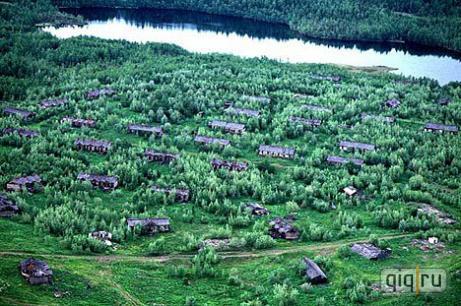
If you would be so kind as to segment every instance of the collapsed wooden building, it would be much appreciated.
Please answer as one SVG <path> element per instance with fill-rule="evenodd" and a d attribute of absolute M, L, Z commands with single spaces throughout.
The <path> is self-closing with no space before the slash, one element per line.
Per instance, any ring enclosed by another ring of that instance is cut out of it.
<path fill-rule="evenodd" d="M 99 98 L 103 96 L 111 96 L 115 94 L 116 92 L 116 91 L 110 88 L 104 88 L 100 89 L 97 89 L 88 91 L 86 94 L 86 98 L 90 100 L 98 99 Z"/>
<path fill-rule="evenodd" d="M 85 173 L 79 173 L 77 177 L 78 180 L 83 181 L 87 181 L 91 183 L 94 187 L 97 187 L 105 191 L 114 190 L 119 185 L 118 178 L 114 176 L 110 176 L 100 175 Z"/>
<path fill-rule="evenodd" d="M 389 249 L 381 249 L 369 243 L 356 243 L 351 246 L 351 251 L 360 255 L 368 259 L 373 260 L 385 259 L 391 255 L 391 250 Z"/>
<path fill-rule="evenodd" d="M 374 121 L 388 123 L 395 123 L 396 120 L 395 117 L 389 116 L 374 115 L 370 114 L 362 113 L 361 115 L 361 119 L 363 122 L 370 121 Z"/>
<path fill-rule="evenodd" d="M 299 238 L 300 234 L 299 230 L 292 225 L 293 220 L 289 218 L 282 218 L 278 217 L 271 221 L 270 222 L 269 235 L 274 238 L 279 238 L 289 240 L 295 240 Z"/>
<path fill-rule="evenodd" d="M 424 127 L 424 131 L 428 132 L 439 133 L 447 133 L 456 134 L 459 132 L 459 128 L 457 126 L 453 125 L 448 125 L 433 123 L 427 123 Z"/>
<path fill-rule="evenodd" d="M 294 116 L 290 116 L 288 120 L 289 122 L 294 123 L 298 123 L 303 125 L 307 127 L 317 127 L 321 126 L 322 122 L 322 120 L 318 119 L 308 119 L 300 117 Z"/>
<path fill-rule="evenodd" d="M 420 213 L 425 214 L 430 216 L 434 216 L 435 220 L 440 223 L 443 224 L 452 225 L 456 223 L 456 221 L 448 214 L 429 204 L 425 203 L 418 203 L 418 207 L 417 211 Z"/>
<path fill-rule="evenodd" d="M 41 101 L 39 105 L 40 105 L 41 108 L 46 109 L 54 107 L 62 106 L 66 104 L 67 104 L 68 100 L 64 98 L 56 98 L 54 99 L 46 99 Z"/>
<path fill-rule="evenodd" d="M 84 150 L 92 152 L 97 152 L 103 154 L 107 153 L 113 144 L 109 141 L 102 140 L 88 139 L 76 139 L 74 143 L 75 147 L 79 150 Z"/>
<path fill-rule="evenodd" d="M 154 150 L 149 149 L 145 150 L 144 155 L 146 159 L 152 162 L 158 162 L 164 164 L 168 164 L 174 161 L 179 158 L 179 154 L 168 153 L 166 152 L 159 152 Z"/>
<path fill-rule="evenodd" d="M 181 188 L 171 188 L 169 187 L 163 188 L 155 185 L 151 187 L 152 192 L 162 193 L 169 197 L 170 194 L 174 194 L 176 203 L 177 202 L 188 202 L 190 199 L 190 191 L 189 189 Z"/>
<path fill-rule="evenodd" d="M 315 262 L 310 259 L 304 256 L 303 261 L 303 262 L 305 266 L 305 276 L 309 283 L 314 284 L 318 284 L 325 283 L 327 282 L 327 278 L 325 274 Z"/>
<path fill-rule="evenodd" d="M 16 134 L 20 137 L 29 138 L 34 138 L 40 136 L 40 135 L 38 132 L 22 128 L 5 128 L 1 131 L 1 135 L 3 136 L 8 135 L 12 135 Z"/>
<path fill-rule="evenodd" d="M 259 118 L 260 116 L 260 111 L 251 109 L 241 108 L 230 107 L 226 109 L 225 112 L 231 115 L 251 117 Z"/>
<path fill-rule="evenodd" d="M 20 213 L 20 210 L 18 206 L 4 194 L 0 192 L 0 217 L 11 217 Z"/>
<path fill-rule="evenodd" d="M 141 234 L 146 235 L 152 235 L 158 233 L 162 233 L 171 231 L 170 222 L 169 218 L 127 218 L 127 225 L 130 230 L 133 230 L 138 227 L 140 228 Z"/>
<path fill-rule="evenodd" d="M 358 142 L 348 141 L 341 141 L 339 144 L 340 150 L 345 151 L 358 151 L 362 152 L 369 151 L 374 151 L 375 149 L 375 145 L 371 144 L 362 143 Z"/>
<path fill-rule="evenodd" d="M 217 145 L 223 147 L 230 145 L 230 141 L 225 139 L 217 138 L 210 137 L 197 135 L 194 140 L 196 143 L 204 145 Z"/>
<path fill-rule="evenodd" d="M 244 162 L 233 161 L 229 161 L 217 159 L 214 159 L 211 161 L 211 165 L 214 170 L 225 169 L 229 170 L 230 171 L 238 171 L 238 172 L 242 171 L 246 171 L 248 168 L 248 163 Z"/>
<path fill-rule="evenodd" d="M 29 283 L 33 285 L 47 284 L 51 284 L 52 282 L 53 273 L 51 269 L 46 262 L 32 258 L 28 258 L 28 259 L 21 261 L 19 265 L 19 269 L 21 274 L 26 280 Z"/>
<path fill-rule="evenodd" d="M 351 163 L 357 166 L 361 166 L 364 165 L 364 160 L 353 158 L 348 158 L 336 156 L 328 156 L 326 160 L 329 164 L 336 165 L 343 165 Z"/>
<path fill-rule="evenodd" d="M 69 124 L 73 127 L 79 128 L 84 127 L 89 127 L 93 128 L 97 125 L 96 124 L 95 120 L 89 119 L 84 119 L 69 117 L 67 116 L 61 119 L 61 123 L 71 123 Z"/>
<path fill-rule="evenodd" d="M 262 156 L 268 156 L 282 158 L 289 159 L 293 159 L 295 156 L 295 148 L 266 145 L 260 145 L 260 146 L 258 150 L 258 154 Z"/>
<path fill-rule="evenodd" d="M 42 180 L 40 176 L 38 175 L 29 175 L 31 176 L 27 176 L 16 178 L 7 183 L 6 188 L 6 190 L 11 192 L 16 191 L 20 191 L 25 190 L 29 192 L 37 192 L 42 186 Z"/>
<path fill-rule="evenodd" d="M 94 231 L 89 234 L 89 237 L 100 241 L 104 243 L 105 245 L 110 246 L 112 245 L 112 233 L 105 231 Z"/>
<path fill-rule="evenodd" d="M 268 215 L 269 213 L 268 209 L 265 208 L 265 207 L 258 203 L 248 203 L 245 205 L 245 209 L 252 215 L 257 216 L 261 216 Z"/>
<path fill-rule="evenodd" d="M 26 121 L 33 119 L 36 115 L 36 113 L 34 112 L 22 109 L 10 107 L 6 107 L 5 109 L 4 107 L 3 113 L 6 115 L 13 116 L 17 116 Z"/>
<path fill-rule="evenodd" d="M 228 122 L 217 120 L 213 120 L 208 123 L 208 127 L 215 129 L 220 129 L 226 132 L 234 134 L 243 134 L 245 131 L 245 126 L 244 124 Z"/>
<path fill-rule="evenodd" d="M 393 98 L 394 99 L 390 99 L 385 102 L 385 106 L 389 108 L 398 108 L 400 106 L 401 102 L 397 99 Z"/>
<path fill-rule="evenodd" d="M 157 127 L 143 124 L 129 124 L 127 128 L 128 132 L 134 134 L 142 136 L 147 136 L 154 135 L 155 137 L 159 137 L 163 136 L 163 130 L 161 127 Z"/>

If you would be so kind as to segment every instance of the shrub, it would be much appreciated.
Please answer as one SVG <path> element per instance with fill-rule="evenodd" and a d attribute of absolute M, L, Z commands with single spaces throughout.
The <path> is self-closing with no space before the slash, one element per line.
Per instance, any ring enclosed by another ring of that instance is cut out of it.
<path fill-rule="evenodd" d="M 276 305 L 283 306 L 288 306 L 295 305 L 297 302 L 297 298 L 299 294 L 298 290 L 292 288 L 285 284 L 281 285 L 280 284 L 276 284 L 275 286 L 274 284 L 274 300 Z"/>

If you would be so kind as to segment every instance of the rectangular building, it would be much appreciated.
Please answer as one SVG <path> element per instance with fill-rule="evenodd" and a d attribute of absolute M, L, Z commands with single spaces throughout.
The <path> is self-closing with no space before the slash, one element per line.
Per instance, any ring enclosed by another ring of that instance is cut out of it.
<path fill-rule="evenodd" d="M 457 134 L 459 130 L 457 126 L 453 125 L 448 125 L 433 123 L 427 123 L 424 128 L 424 130 L 428 132 L 439 133 L 448 133 Z"/>
<path fill-rule="evenodd" d="M 230 141 L 225 139 L 216 138 L 204 136 L 197 135 L 194 140 L 197 143 L 205 145 L 218 145 L 223 147 L 226 146 L 230 145 Z"/>
<path fill-rule="evenodd" d="M 217 129 L 221 129 L 225 131 L 226 132 L 234 134 L 243 134 L 245 131 L 245 126 L 244 124 L 228 122 L 218 120 L 214 120 L 210 122 L 209 121 L 208 125 L 210 128 Z"/>
<path fill-rule="evenodd" d="M 74 144 L 78 150 L 84 150 L 92 152 L 97 152 L 103 154 L 107 153 L 113 144 L 109 141 L 102 140 L 86 139 L 77 139 L 74 143 Z"/>
<path fill-rule="evenodd" d="M 293 148 L 276 146 L 264 145 L 260 145 L 258 152 L 259 155 L 264 156 L 279 157 L 277 158 L 293 159 L 295 155 L 295 149 Z"/>
<path fill-rule="evenodd" d="M 128 133 L 130 133 L 143 136 L 148 135 L 156 135 L 154 136 L 159 137 L 163 136 L 163 130 L 161 127 L 157 127 L 148 125 L 140 124 L 129 124 L 127 128 L 128 129 Z"/>
<path fill-rule="evenodd" d="M 368 151 L 373 151 L 375 150 L 375 146 L 371 144 L 362 143 L 349 141 L 341 141 L 339 145 L 340 149 L 344 151 L 359 151 L 363 152 Z"/>
<path fill-rule="evenodd" d="M 77 177 L 78 180 L 90 182 L 92 185 L 106 191 L 110 190 L 114 190 L 118 185 L 118 178 L 114 176 L 109 176 L 92 174 L 84 173 L 80 173 Z"/>
<path fill-rule="evenodd" d="M 348 158 L 336 156 L 328 156 L 327 158 L 327 162 L 334 165 L 342 165 L 346 164 L 351 163 L 357 166 L 361 166 L 364 164 L 364 160 L 353 158 Z"/>

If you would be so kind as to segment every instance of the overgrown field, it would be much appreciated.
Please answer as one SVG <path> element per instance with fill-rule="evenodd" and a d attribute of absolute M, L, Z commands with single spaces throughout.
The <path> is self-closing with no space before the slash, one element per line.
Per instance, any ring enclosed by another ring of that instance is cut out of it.
<path fill-rule="evenodd" d="M 457 135 L 423 132 L 426 122 L 461 125 L 461 86 L 455 82 L 441 87 L 433 81 L 424 79 L 406 79 L 388 73 L 363 73 L 326 65 L 289 65 L 263 59 L 244 59 L 228 56 L 191 54 L 173 45 L 149 44 L 143 45 L 87 38 L 59 40 L 34 28 L 35 23 L 52 21 L 56 10 L 43 0 L 36 4 L 0 5 L 0 96 L 2 107 L 11 106 L 38 112 L 36 118 L 27 122 L 17 117 L 0 115 L 0 128 L 21 127 L 39 132 L 40 137 L 22 138 L 15 134 L 0 137 L 0 189 L 14 178 L 32 174 L 40 174 L 46 185 L 37 193 L 20 192 L 7 194 L 21 209 L 21 214 L 9 219 L 0 219 L 0 304 L 83 305 L 289 305 L 370 303 L 380 305 L 419 305 L 424 304 L 453 305 L 460 300 L 461 264 L 459 253 L 461 138 Z M 449 276 L 448 290 L 443 293 L 430 295 L 387 295 L 371 288 L 379 281 L 381 268 L 417 266 L 446 269 Z M 31 287 L 18 273 L 17 264 L 30 254 L 47 261 L 55 272 L 54 285 Z M 147 237 L 128 230 L 125 220 L 130 217 L 170 217 L 172 232 Z M 294 225 L 301 232 L 297 241 L 273 239 L 268 235 L 270 219 L 295 215 Z M 350 242 L 369 241 L 393 251 L 390 259 L 373 262 L 349 252 Z M 329 283 L 312 287 L 300 273 L 300 261 L 305 255 L 313 259 L 326 271 Z M 112 192 L 105 192 L 77 180 L 79 172 L 118 176 L 120 186 Z M 107 155 L 76 150 L 73 143 L 78 137 L 112 141 L 113 145 Z M 295 159 L 289 160 L 258 156 L 257 151 L 261 144 L 296 148 Z M 192 199 L 183 204 L 149 189 L 153 185 L 190 188 Z M 140 123 L 163 127 L 165 135 L 160 138 L 137 136 L 126 132 L 129 123 Z M 181 155 L 170 166 L 148 162 L 143 155 L 147 148 Z M 212 119 L 244 123 L 247 131 L 242 135 L 233 135 L 207 126 Z M 241 172 L 212 169 L 210 162 L 214 158 L 248 162 L 249 170 Z M 193 142 L 195 134 L 230 139 L 231 145 L 225 148 L 200 146 Z M 413 238 L 424 238 L 438 236 L 446 247 L 441 250 L 424 251 L 411 243 Z M 377 149 L 369 152 L 342 152 L 337 144 L 344 140 L 373 144 Z M 360 158 L 366 162 L 362 167 L 329 165 L 325 159 L 330 155 Z M 421 203 L 429 204 L 455 219 L 455 225 L 445 225 L 433 215 L 424 214 L 418 208 Z M 230 239 L 229 248 L 223 252 L 208 248 L 198 253 L 200 242 L 205 239 Z M 65 116 L 95 119 L 96 127 L 79 129 L 59 122 Z M 260 110 L 260 117 L 230 116 L 225 110 L 225 103 L 230 101 L 236 107 Z M 114 233 L 115 249 L 87 236 L 96 229 Z M 256 218 L 243 208 L 249 202 L 261 203 L 270 211 L 269 215 Z M 85 98 L 88 90 L 111 87 L 117 94 L 93 100 Z M 320 127 L 310 128 L 288 121 L 290 116 L 323 120 Z M 43 109 L 37 104 L 47 98 L 67 98 L 65 106 Z M 362 114 L 396 117 L 396 123 L 387 123 L 378 118 L 362 121 Z M 348 197 L 342 190 L 351 185 L 361 191 L 361 197 Z M 331 110 L 321 112 L 302 108 L 305 104 L 322 106 Z M 397 99 L 402 103 L 395 110 L 384 106 L 389 99 Z M 266 105 L 247 96 L 263 96 L 271 99 Z M 439 105 L 440 98 L 449 98 L 449 105 Z"/>

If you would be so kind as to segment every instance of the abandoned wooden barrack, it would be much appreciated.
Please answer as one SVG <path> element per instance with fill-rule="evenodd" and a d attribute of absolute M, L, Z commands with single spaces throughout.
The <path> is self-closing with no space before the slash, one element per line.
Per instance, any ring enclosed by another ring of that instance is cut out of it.
<path fill-rule="evenodd" d="M 246 171 L 248 168 L 248 163 L 244 162 L 233 161 L 229 161 L 217 159 L 212 159 L 211 164 L 214 170 L 225 169 L 226 169 L 230 171 Z"/>
<path fill-rule="evenodd" d="M 79 173 L 77 177 L 78 180 L 90 182 L 92 185 L 106 191 L 116 189 L 119 183 L 117 177 L 113 176 L 109 176 L 93 174 L 83 173 Z"/>
<path fill-rule="evenodd" d="M 268 156 L 282 158 L 289 159 L 293 159 L 295 155 L 295 148 L 266 145 L 260 145 L 259 149 L 258 150 L 258 154 L 262 156 Z"/>
<path fill-rule="evenodd" d="M 141 234 L 148 235 L 152 235 L 156 233 L 168 232 L 171 230 L 170 226 L 170 222 L 169 218 L 127 218 L 127 225 L 129 229 L 133 230 L 137 227 L 140 227 L 141 231 Z"/>
<path fill-rule="evenodd" d="M 213 120 L 208 123 L 208 127 L 215 129 L 221 129 L 225 131 L 226 132 L 234 134 L 241 134 L 245 132 L 245 126 L 244 124 L 228 122 L 217 120 Z"/>
<path fill-rule="evenodd" d="M 251 215 L 257 216 L 261 216 L 268 215 L 269 213 L 269 211 L 264 207 L 261 204 L 252 202 L 253 203 L 248 203 L 245 205 L 245 209 L 250 212 Z"/>
<path fill-rule="evenodd" d="M 32 258 L 28 258 L 28 259 L 21 261 L 19 265 L 19 269 L 21 274 L 26 280 L 29 283 L 33 285 L 48 284 L 52 284 L 52 279 L 53 273 L 51 269 L 48 264 L 43 261 Z"/>
<path fill-rule="evenodd" d="M 165 188 L 154 185 L 154 186 L 150 187 L 153 192 L 163 193 L 169 196 L 170 194 L 174 194 L 175 196 L 175 201 L 180 202 L 185 202 L 189 201 L 190 197 L 190 191 L 189 189 L 181 188 L 177 188 L 165 187 Z"/>
<path fill-rule="evenodd" d="M 387 116 L 375 115 L 363 113 L 362 112 L 361 117 L 362 121 L 376 121 L 388 123 L 394 123 L 396 119 L 394 118 L 396 117 Z"/>
<path fill-rule="evenodd" d="M 424 127 L 424 131 L 438 133 L 450 133 L 455 134 L 459 132 L 459 128 L 457 126 L 453 125 L 449 125 L 433 123 L 427 123 Z"/>
<path fill-rule="evenodd" d="M 22 128 L 4 128 L 1 133 L 2 136 L 7 135 L 17 134 L 18 136 L 26 138 L 32 138 L 40 136 L 40 135 L 38 132 Z"/>
<path fill-rule="evenodd" d="M 313 111 L 322 112 L 326 112 L 330 113 L 333 111 L 330 108 L 322 106 L 309 104 L 306 104 L 301 106 L 301 109 Z"/>
<path fill-rule="evenodd" d="M 36 115 L 36 113 L 34 112 L 22 109 L 10 107 L 6 107 L 5 109 L 4 107 L 3 113 L 6 115 L 12 115 L 17 116 L 24 120 L 29 120 L 33 119 Z"/>
<path fill-rule="evenodd" d="M 66 104 L 68 101 L 67 99 L 63 98 L 55 98 L 53 99 L 46 99 L 41 101 L 39 105 L 40 107 L 44 109 L 61 106 Z"/>
<path fill-rule="evenodd" d="M 354 158 L 350 158 L 335 156 L 328 156 L 326 160 L 329 164 L 336 165 L 344 165 L 350 163 L 351 163 L 357 166 L 361 166 L 364 165 L 364 160 Z"/>
<path fill-rule="evenodd" d="M 111 96 L 115 94 L 116 92 L 116 91 L 110 88 L 103 88 L 101 89 L 97 89 L 88 91 L 86 94 L 86 98 L 92 100 L 97 99 L 102 96 Z"/>
<path fill-rule="evenodd" d="M 20 211 L 19 207 L 3 193 L 0 193 L 0 217 L 11 217 L 18 214 Z"/>
<path fill-rule="evenodd" d="M 323 120 L 317 119 L 308 119 L 300 117 L 294 116 L 290 116 L 288 120 L 293 123 L 299 123 L 305 126 L 310 127 L 318 127 L 321 125 L 322 121 Z"/>
<path fill-rule="evenodd" d="M 90 119 L 86 119 L 74 118 L 66 116 L 67 117 L 65 117 L 61 119 L 61 123 L 67 123 L 65 122 L 71 123 L 69 124 L 73 127 L 81 128 L 79 127 L 90 127 L 92 128 L 96 126 L 96 124 L 95 120 Z"/>
<path fill-rule="evenodd" d="M 374 151 L 375 149 L 375 145 L 371 144 L 357 142 L 349 141 L 341 141 L 339 144 L 340 149 L 343 151 L 362 151 L 360 152 L 369 151 Z"/>
<path fill-rule="evenodd" d="M 164 164 L 168 164 L 179 158 L 180 155 L 178 154 L 169 153 L 165 152 L 159 152 L 154 150 L 148 149 L 144 151 L 144 156 L 150 161 L 158 162 Z"/>
<path fill-rule="evenodd" d="M 369 243 L 356 243 L 351 246 L 351 251 L 371 260 L 385 259 L 391 255 L 391 250 L 387 248 L 388 249 L 381 249 Z"/>
<path fill-rule="evenodd" d="M 397 99 L 393 98 L 394 99 L 390 99 L 385 102 L 385 106 L 387 106 L 389 108 L 398 108 L 400 106 L 401 102 Z"/>
<path fill-rule="evenodd" d="M 88 139 L 76 139 L 74 143 L 75 147 L 79 150 L 84 150 L 92 152 L 96 152 L 104 154 L 108 152 L 112 145 L 113 144 L 109 141 L 102 140 Z"/>
<path fill-rule="evenodd" d="M 144 135 L 153 135 L 157 137 L 161 137 L 163 135 L 163 131 L 162 127 L 158 127 L 142 124 L 129 124 L 127 128 L 128 132 L 133 134 L 146 136 Z"/>
<path fill-rule="evenodd" d="M 306 257 L 303 258 L 303 262 L 305 265 L 305 275 L 308 281 L 313 284 L 318 284 L 325 283 L 327 282 L 327 278 L 325 274 L 315 262 L 310 259 Z"/>
<path fill-rule="evenodd" d="M 6 188 L 7 191 L 17 191 L 26 190 L 30 192 L 38 192 L 37 187 L 41 187 L 42 185 L 42 180 L 40 176 L 38 175 L 29 175 L 31 176 L 27 176 L 16 178 L 7 183 Z"/>
<path fill-rule="evenodd" d="M 256 102 L 264 104 L 267 104 L 271 102 L 271 99 L 269 97 L 259 96 L 244 95 L 241 97 L 244 101 L 245 100 L 252 102 Z"/>
<path fill-rule="evenodd" d="M 194 141 L 197 143 L 205 145 L 218 145 L 223 147 L 226 146 L 230 145 L 230 141 L 225 139 L 202 136 L 199 135 L 195 137 Z"/>
<path fill-rule="evenodd" d="M 300 234 L 298 229 L 295 228 L 292 224 L 292 219 L 288 218 L 284 218 L 276 217 L 274 220 L 270 221 L 269 235 L 274 238 L 279 238 L 289 240 L 294 240 L 298 239 Z"/>
<path fill-rule="evenodd" d="M 251 109 L 241 108 L 229 107 L 224 111 L 231 115 L 240 115 L 250 117 L 254 117 L 258 118 L 260 115 L 260 111 Z"/>

